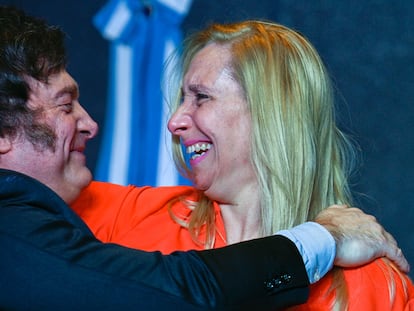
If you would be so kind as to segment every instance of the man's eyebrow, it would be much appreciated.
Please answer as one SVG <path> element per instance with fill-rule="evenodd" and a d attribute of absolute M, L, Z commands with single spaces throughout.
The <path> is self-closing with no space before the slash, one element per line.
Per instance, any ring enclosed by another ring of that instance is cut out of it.
<path fill-rule="evenodd" d="M 55 99 L 57 99 L 67 94 L 69 94 L 73 97 L 78 97 L 79 93 L 79 89 L 77 85 L 75 84 L 73 85 L 72 85 L 64 87 L 57 92 L 54 96 Z"/>

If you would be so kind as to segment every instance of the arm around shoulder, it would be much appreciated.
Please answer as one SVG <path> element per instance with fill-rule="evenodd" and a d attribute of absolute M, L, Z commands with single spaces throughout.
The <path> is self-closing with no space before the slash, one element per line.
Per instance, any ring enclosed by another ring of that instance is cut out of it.
<path fill-rule="evenodd" d="M 293 242 L 287 238 L 279 235 L 253 240 L 231 245 L 227 247 L 213 250 L 205 251 L 199 253 L 215 276 L 223 291 L 226 305 L 234 305 L 243 300 L 245 308 L 258 310 L 259 306 L 273 305 L 273 310 L 305 302 L 309 292 L 308 288 L 309 282 L 306 270 L 301 256 Z"/>
<path fill-rule="evenodd" d="M 160 252 L 145 252 L 99 242 L 80 219 L 66 204 L 47 187 L 24 175 L 0 170 L 0 248 L 8 251 L 0 257 L 0 307 L 4 309 L 25 310 L 29 308 L 33 310 L 111 310 L 115 309 L 130 310 L 136 309 L 155 310 L 165 309 L 190 310 L 208 309 L 215 310 L 243 310 L 248 304 L 255 305 L 255 310 L 273 310 L 290 303 L 300 303 L 306 299 L 308 282 L 302 260 L 293 243 L 283 237 L 270 237 L 217 250 L 197 252 L 177 252 L 165 257 Z"/>

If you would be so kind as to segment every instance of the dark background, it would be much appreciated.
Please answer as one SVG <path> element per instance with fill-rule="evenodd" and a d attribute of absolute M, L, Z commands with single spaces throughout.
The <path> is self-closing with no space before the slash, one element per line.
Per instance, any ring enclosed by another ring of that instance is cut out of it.
<path fill-rule="evenodd" d="M 414 269 L 414 211 L 413 207 L 414 197 L 414 171 L 412 163 L 414 156 L 414 70 L 414 2 L 402 0 L 392 1 L 385 0 L 371 1 L 353 0 L 349 1 L 269 0 L 242 1 L 230 0 L 194 0 L 189 14 L 182 25 L 184 33 L 199 29 L 211 21 L 226 22 L 256 18 L 272 20 L 300 31 L 315 45 L 331 74 L 338 92 L 338 117 L 341 127 L 354 138 L 360 149 L 361 158 L 352 182 L 358 206 L 377 217 L 387 230 L 395 236 Z M 4 1 L 0 3 L 17 5 L 31 13 L 45 18 L 51 23 L 61 25 L 68 35 L 69 70 L 78 82 L 81 90 L 81 102 L 102 128 L 104 124 L 108 69 L 108 45 L 91 23 L 93 15 L 107 2 L 102 0 L 73 1 L 39 0 L 24 0 Z M 93 170 L 96 162 L 101 136 L 97 136 L 88 146 L 88 165 Z M 409 275 L 414 276 L 414 270 Z"/>

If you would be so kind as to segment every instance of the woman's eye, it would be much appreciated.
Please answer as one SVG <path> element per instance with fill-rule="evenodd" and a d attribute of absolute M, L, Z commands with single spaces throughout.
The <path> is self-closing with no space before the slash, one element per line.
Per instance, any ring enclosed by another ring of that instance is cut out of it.
<path fill-rule="evenodd" d="M 209 99 L 209 96 L 205 94 L 201 93 L 197 93 L 195 97 L 196 97 L 197 104 L 198 103 L 199 103 L 203 101 L 204 100 Z"/>
<path fill-rule="evenodd" d="M 199 93 L 195 92 L 191 94 L 187 94 L 183 93 L 180 95 L 180 104 L 183 104 L 186 100 L 186 99 L 190 100 L 193 104 L 200 105 L 206 100 L 210 100 L 210 96 L 204 93 Z"/>

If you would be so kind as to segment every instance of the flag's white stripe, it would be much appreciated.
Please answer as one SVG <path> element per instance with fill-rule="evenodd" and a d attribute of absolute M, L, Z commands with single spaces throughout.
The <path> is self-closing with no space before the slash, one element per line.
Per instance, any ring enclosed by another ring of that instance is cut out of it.
<path fill-rule="evenodd" d="M 131 18 L 131 12 L 124 1 L 120 1 L 116 7 L 114 12 L 112 14 L 110 19 L 105 27 L 103 31 L 104 37 L 107 39 L 112 40 L 118 37 L 123 30 L 125 26 Z"/>
<path fill-rule="evenodd" d="M 115 55 L 116 69 L 114 82 L 115 84 L 115 91 L 114 100 L 116 104 L 113 132 L 111 156 L 108 179 L 112 182 L 124 185 L 128 183 L 128 173 L 130 146 L 131 143 L 130 138 L 131 107 L 132 81 L 132 50 L 129 46 L 123 45 L 117 45 L 115 49 L 116 57 Z"/>
<path fill-rule="evenodd" d="M 192 1 L 193 0 L 158 0 L 158 2 L 163 4 L 168 7 L 169 7 L 175 11 L 182 15 L 187 14 L 190 8 Z"/>

